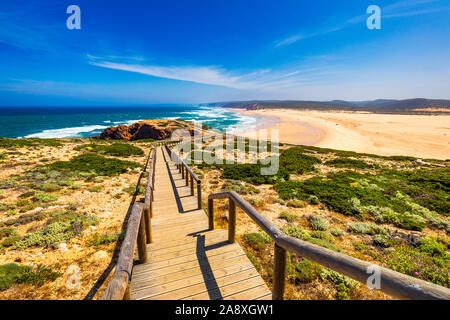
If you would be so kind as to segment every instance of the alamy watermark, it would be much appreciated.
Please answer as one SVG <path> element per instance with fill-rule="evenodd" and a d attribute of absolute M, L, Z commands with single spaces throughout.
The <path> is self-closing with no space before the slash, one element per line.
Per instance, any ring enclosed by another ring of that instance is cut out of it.
<path fill-rule="evenodd" d="M 372 290 L 377 288 L 377 290 L 381 289 L 381 269 L 379 266 L 375 265 L 370 265 L 369 267 L 368 265 L 366 272 L 371 275 L 367 279 L 366 283 L 368 288 Z"/>
<path fill-rule="evenodd" d="M 66 25 L 69 30 L 80 29 L 81 29 L 81 10 L 79 6 L 75 5 L 71 5 L 67 7 L 66 13 L 71 15 L 67 18 L 66 23 Z"/>
<path fill-rule="evenodd" d="M 68 267 L 68 268 L 66 272 L 67 274 L 66 287 L 70 290 L 76 290 L 80 289 L 80 283 L 81 271 L 78 265 L 77 264 L 73 264 Z"/>
<path fill-rule="evenodd" d="M 366 21 L 367 28 L 370 30 L 377 29 L 377 30 L 381 29 L 381 10 L 379 6 L 375 5 L 371 5 L 366 9 L 367 14 L 370 14 Z"/>
<path fill-rule="evenodd" d="M 174 151 L 188 164 L 199 164 L 204 163 L 209 165 L 220 164 L 261 164 L 260 175 L 277 175 L 279 168 L 279 132 L 276 128 L 271 130 L 265 129 L 255 130 L 254 134 L 247 137 L 237 136 L 228 132 L 223 133 L 213 130 L 204 129 L 200 122 L 194 122 L 194 129 L 190 131 L 185 129 L 179 129 L 173 132 L 171 139 L 180 142 L 174 146 Z"/>

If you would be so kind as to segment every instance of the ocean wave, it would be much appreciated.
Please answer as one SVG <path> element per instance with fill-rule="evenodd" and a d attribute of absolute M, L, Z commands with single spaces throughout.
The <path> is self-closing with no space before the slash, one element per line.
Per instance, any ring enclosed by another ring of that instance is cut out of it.
<path fill-rule="evenodd" d="M 41 132 L 25 136 L 25 138 L 72 138 L 83 137 L 82 133 L 86 133 L 107 128 L 106 126 L 96 125 L 90 125 L 92 126 L 73 127 L 58 129 L 54 129 L 44 130 Z"/>

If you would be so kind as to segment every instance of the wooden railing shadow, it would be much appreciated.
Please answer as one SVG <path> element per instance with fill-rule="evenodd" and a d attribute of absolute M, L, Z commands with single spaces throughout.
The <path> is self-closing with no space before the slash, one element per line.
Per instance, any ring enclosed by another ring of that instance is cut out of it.
<path fill-rule="evenodd" d="M 164 151 L 163 154 L 164 160 L 166 164 L 166 168 L 168 171 L 169 177 L 174 194 L 179 213 L 184 214 L 182 213 L 187 213 L 192 212 L 198 210 L 198 208 L 189 209 L 185 209 L 181 200 L 181 199 L 191 197 L 193 197 L 193 194 L 182 196 L 179 193 L 178 189 L 183 188 L 189 187 L 189 184 L 178 186 L 177 185 L 176 181 L 185 181 L 185 177 L 184 179 L 182 172 L 176 172 L 177 169 L 175 169 L 175 174 L 180 174 L 181 175 L 181 179 L 175 179 L 173 170 L 170 166 L 170 164 L 171 158 L 167 159 L 166 157 L 166 153 Z M 179 168 L 178 165 L 177 168 Z"/>
<path fill-rule="evenodd" d="M 110 261 L 108 265 L 94 284 L 90 290 L 82 300 L 92 300 L 95 296 L 110 274 L 116 265 L 119 257 L 120 250 L 122 246 L 124 237 L 119 237 L 113 250 L 113 254 Z M 157 150 L 152 148 L 149 152 L 146 162 L 136 184 L 136 188 L 131 200 L 125 216 L 121 226 L 121 234 L 123 234 L 126 230 L 133 207 L 139 194 L 139 186 L 141 185 L 141 181 L 145 174 L 152 154 L 153 150 Z"/>

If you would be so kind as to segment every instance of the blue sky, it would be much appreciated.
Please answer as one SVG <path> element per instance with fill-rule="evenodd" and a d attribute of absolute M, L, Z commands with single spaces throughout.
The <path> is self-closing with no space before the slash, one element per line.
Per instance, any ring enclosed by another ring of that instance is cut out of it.
<path fill-rule="evenodd" d="M 146 0 L 122 1 L 118 0 L 20 1 L 0 0 L 0 105 L 8 106 L 31 105 L 143 105 L 157 103 L 197 103 L 234 100 L 267 99 L 331 100 L 335 99 L 362 100 L 381 98 L 394 98 L 398 99 L 418 97 L 450 99 L 450 0 L 445 0 L 349 1 L 251 0 L 180 0 L 160 1 Z M 68 30 L 66 26 L 66 8 L 73 3 L 81 8 L 81 30 Z M 367 7 L 373 3 L 381 8 L 381 30 L 370 30 L 366 27 Z"/>

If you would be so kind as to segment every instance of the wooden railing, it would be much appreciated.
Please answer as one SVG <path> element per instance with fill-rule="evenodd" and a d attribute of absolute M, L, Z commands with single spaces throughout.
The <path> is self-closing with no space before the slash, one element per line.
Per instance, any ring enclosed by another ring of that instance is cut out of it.
<path fill-rule="evenodd" d="M 208 204 L 209 229 L 214 230 L 214 218 L 213 199 L 229 198 L 229 224 L 228 235 L 230 244 L 235 242 L 236 224 L 236 204 L 274 240 L 274 273 L 272 298 L 276 300 L 282 300 L 284 296 L 286 264 L 286 251 L 290 251 L 295 253 L 330 269 L 345 275 L 366 285 L 368 277 L 374 272 L 369 272 L 375 266 L 368 262 L 360 260 L 290 236 L 285 234 L 234 191 L 228 191 L 208 195 Z M 392 296 L 403 299 L 450 299 L 450 289 L 381 267 L 376 266 L 380 277 L 380 290 Z"/>
<path fill-rule="evenodd" d="M 175 164 L 182 175 L 182 179 L 185 179 L 187 187 L 190 185 L 191 196 L 195 195 L 194 194 L 194 181 L 196 182 L 197 190 L 197 197 L 198 209 L 202 209 L 202 200 L 201 181 L 188 165 L 185 163 L 175 151 L 171 150 L 168 143 L 165 143 L 165 147 L 171 159 Z M 175 141 L 170 143 L 173 145 L 179 142 Z"/>
<path fill-rule="evenodd" d="M 153 194 L 154 186 L 154 181 L 156 158 L 156 151 L 157 143 L 154 143 L 153 148 L 149 153 L 143 172 L 147 170 L 149 159 L 150 165 L 148 173 L 148 179 L 145 194 L 144 202 L 136 202 L 132 207 L 126 230 L 125 236 L 120 251 L 114 274 L 101 298 L 103 300 L 120 300 L 124 299 L 129 300 L 130 296 L 129 282 L 131 277 L 134 253 L 137 245 L 139 262 L 144 263 L 148 260 L 147 253 L 147 244 L 152 242 L 151 223 Z"/>

